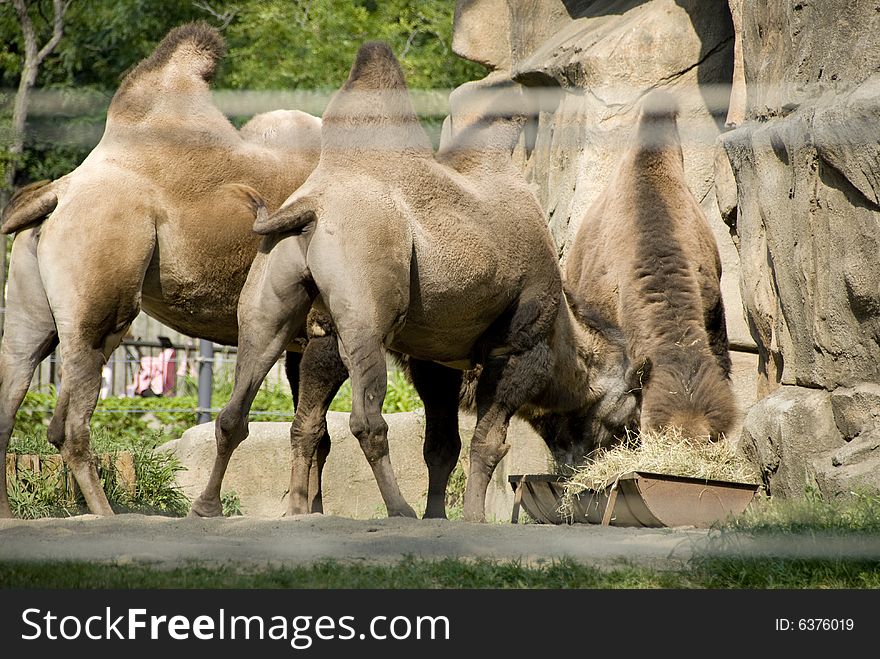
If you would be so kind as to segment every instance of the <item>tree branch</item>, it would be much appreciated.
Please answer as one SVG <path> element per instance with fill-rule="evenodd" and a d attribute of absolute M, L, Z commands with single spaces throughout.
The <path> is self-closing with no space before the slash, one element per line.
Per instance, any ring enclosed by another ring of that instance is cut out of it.
<path fill-rule="evenodd" d="M 219 29 L 223 30 L 228 26 L 238 13 L 237 9 L 231 9 L 222 13 L 218 10 L 213 8 L 207 1 L 194 1 L 193 6 L 207 13 L 217 20 L 220 24 Z"/>
<path fill-rule="evenodd" d="M 65 2 L 62 0 L 53 0 L 53 31 L 50 39 L 37 54 L 37 63 L 40 64 L 57 46 L 63 35 L 63 16 L 72 0 Z"/>

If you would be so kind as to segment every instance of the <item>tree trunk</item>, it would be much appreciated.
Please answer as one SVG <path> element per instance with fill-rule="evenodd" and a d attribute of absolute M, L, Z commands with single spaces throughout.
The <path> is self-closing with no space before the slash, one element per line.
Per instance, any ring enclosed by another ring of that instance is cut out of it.
<path fill-rule="evenodd" d="M 59 43 L 63 34 L 63 16 L 70 0 L 53 0 L 53 12 L 52 35 L 42 48 L 38 47 L 36 33 L 28 11 L 28 3 L 24 0 L 11 0 L 18 18 L 25 44 L 25 53 L 22 71 L 14 103 L 11 136 L 11 143 L 8 148 L 9 158 L 0 195 L 0 208 L 5 208 L 12 194 L 18 162 L 24 149 L 25 130 L 30 94 L 35 84 L 40 65 Z M 9 238 L 4 235 L 0 241 L 0 336 L 2 336 L 5 318 L 5 294 L 7 271 L 6 251 Z"/>

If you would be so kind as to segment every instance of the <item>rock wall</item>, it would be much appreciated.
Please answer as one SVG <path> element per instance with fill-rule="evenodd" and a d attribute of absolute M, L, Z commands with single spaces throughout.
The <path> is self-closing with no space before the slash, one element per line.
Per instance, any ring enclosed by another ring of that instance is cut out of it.
<path fill-rule="evenodd" d="M 747 321 L 760 352 L 761 394 L 767 396 L 748 413 L 743 436 L 748 450 L 762 466 L 771 494 L 797 495 L 811 482 L 829 497 L 863 487 L 880 487 L 877 417 L 880 409 L 880 172 L 880 15 L 873 3 L 826 0 L 821 1 L 769 0 L 759 3 L 731 2 L 739 26 L 745 90 L 742 124 L 721 138 L 736 183 L 735 225 L 740 247 L 742 293 Z M 729 186 L 719 197 L 729 197 Z"/>
<path fill-rule="evenodd" d="M 233 490 L 240 497 L 244 514 L 259 517 L 280 517 L 286 509 L 290 472 L 290 424 L 285 422 L 251 422 L 249 426 L 250 435 L 234 452 L 223 483 L 223 492 Z M 369 519 L 385 516 L 385 508 L 372 472 L 358 442 L 349 429 L 349 414 L 329 411 L 327 420 L 332 446 L 323 474 L 323 501 L 325 513 L 357 519 Z M 513 503 L 513 491 L 507 477 L 513 474 L 548 473 L 553 461 L 544 443 L 524 421 L 512 419 L 508 434 L 511 449 L 497 466 L 487 492 L 486 509 L 487 520 L 510 521 Z M 427 493 L 427 470 L 422 453 L 426 417 L 422 411 L 386 414 L 390 458 L 403 496 L 419 515 L 424 511 Z M 158 450 L 171 452 L 178 457 L 185 468 L 177 477 L 178 484 L 191 500 L 198 496 L 207 482 L 216 453 L 214 423 L 204 423 L 187 430 L 180 439 L 162 445 Z M 463 413 L 460 417 L 460 433 L 463 444 L 460 463 L 466 472 L 469 444 L 476 418 Z"/>
<path fill-rule="evenodd" d="M 483 80 L 461 86 L 450 98 L 453 117 L 472 92 L 511 79 L 535 93 L 537 119 L 525 132 L 518 157 L 549 216 L 549 225 L 563 261 L 584 212 L 601 191 L 620 156 L 642 97 L 653 88 L 664 88 L 680 98 L 680 121 L 688 183 L 713 226 L 723 261 L 722 285 L 732 342 L 756 345 L 759 354 L 750 367 L 756 379 L 752 397 L 746 401 L 740 445 L 762 468 L 771 495 L 796 496 L 811 484 L 830 496 L 862 487 L 880 488 L 878 425 L 880 366 L 880 152 L 880 14 L 873 3 L 840 0 L 544 0 L 458 0 L 453 48 L 458 55 L 486 64 L 492 72 Z"/>

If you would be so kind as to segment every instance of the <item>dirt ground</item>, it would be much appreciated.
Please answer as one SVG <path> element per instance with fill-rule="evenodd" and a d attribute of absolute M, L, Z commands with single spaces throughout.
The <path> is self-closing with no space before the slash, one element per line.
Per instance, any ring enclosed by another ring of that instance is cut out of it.
<path fill-rule="evenodd" d="M 564 557 L 599 567 L 611 567 L 624 563 L 656 568 L 681 569 L 692 556 L 723 552 L 776 555 L 859 557 L 880 555 L 880 538 L 866 538 L 861 541 L 786 537 L 757 540 L 695 528 L 623 528 L 584 524 L 565 526 L 499 523 L 477 524 L 457 521 L 396 519 L 356 520 L 336 516 L 310 515 L 272 520 L 250 517 L 208 519 L 174 518 L 128 514 L 105 519 L 88 515 L 69 519 L 21 520 L 0 520 L 0 561 L 49 561 L 80 560 L 123 564 L 142 563 L 165 567 L 199 564 L 301 565 L 328 558 L 346 562 L 394 562 L 408 556 L 438 560 L 443 557 L 508 559 L 534 565 Z"/>
<path fill-rule="evenodd" d="M 553 526 L 530 524 L 476 524 L 457 521 L 396 519 L 358 520 L 332 516 L 311 515 L 273 520 L 251 517 L 211 519 L 183 519 L 127 514 L 105 519 L 89 515 L 67 519 L 37 520 L 0 520 L 0 560 L 81 560 L 120 563 L 149 563 L 172 567 L 192 562 L 300 565 L 327 558 L 343 561 L 393 562 L 407 556 L 436 559 L 446 557 L 516 559 L 532 564 L 566 556 L 580 561 L 608 566 L 623 560 L 653 564 L 687 561 L 695 544 L 706 541 L 707 531 L 694 529 L 637 529 L 607 528 L 591 525 Z"/>

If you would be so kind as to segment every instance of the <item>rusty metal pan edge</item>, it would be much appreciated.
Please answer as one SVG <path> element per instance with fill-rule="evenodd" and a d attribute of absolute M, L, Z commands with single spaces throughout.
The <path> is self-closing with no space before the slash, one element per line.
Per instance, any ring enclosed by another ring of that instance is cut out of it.
<path fill-rule="evenodd" d="M 622 474 L 614 479 L 609 479 L 605 484 L 605 488 L 612 486 L 616 480 L 634 480 L 640 478 L 646 478 L 683 483 L 702 484 L 703 485 L 756 491 L 761 485 L 736 481 L 731 481 L 680 476 L 643 471 L 633 471 Z"/>
<path fill-rule="evenodd" d="M 524 486 L 528 495 L 523 497 L 522 506 L 536 521 L 548 524 L 575 523 L 597 523 L 597 514 L 601 516 L 599 509 L 601 499 L 606 504 L 608 491 L 617 481 L 622 495 L 615 504 L 615 517 L 611 525 L 622 526 L 663 527 L 668 525 L 655 515 L 639 490 L 638 479 L 651 479 L 677 483 L 702 485 L 712 487 L 730 488 L 757 492 L 760 485 L 740 482 L 677 476 L 640 471 L 635 471 L 622 474 L 614 479 L 607 481 L 604 487 L 597 489 L 586 489 L 575 498 L 575 514 L 573 520 L 566 520 L 557 512 L 553 519 L 543 510 L 535 510 L 528 504 L 533 503 L 543 509 L 539 502 L 542 497 L 537 496 L 532 485 Z M 518 482 L 533 484 L 545 484 L 547 489 L 557 494 L 555 485 L 565 480 L 564 476 L 547 474 L 509 475 L 509 481 L 514 490 Z"/>

